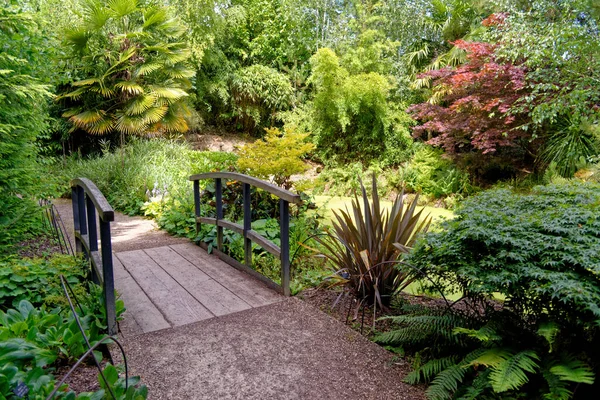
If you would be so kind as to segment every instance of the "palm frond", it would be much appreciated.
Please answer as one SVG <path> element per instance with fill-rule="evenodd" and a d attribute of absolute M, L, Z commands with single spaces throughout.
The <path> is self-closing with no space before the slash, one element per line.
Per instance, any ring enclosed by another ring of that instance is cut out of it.
<path fill-rule="evenodd" d="M 125 113 L 129 115 L 138 115 L 143 113 L 153 106 L 155 105 L 155 97 L 152 95 L 140 95 L 133 98 L 124 108 Z"/>
<path fill-rule="evenodd" d="M 128 15 L 138 10 L 138 5 L 136 0 L 109 0 L 106 4 L 108 8 L 113 14 L 115 17 L 120 18 Z"/>
<path fill-rule="evenodd" d="M 121 90 L 123 92 L 134 95 L 139 95 L 145 92 L 142 86 L 137 83 L 133 81 L 120 81 L 115 84 L 114 87 Z"/>

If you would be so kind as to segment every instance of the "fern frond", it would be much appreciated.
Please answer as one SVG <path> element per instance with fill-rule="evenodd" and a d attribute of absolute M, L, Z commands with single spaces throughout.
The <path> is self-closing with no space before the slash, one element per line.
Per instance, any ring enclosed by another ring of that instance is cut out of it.
<path fill-rule="evenodd" d="M 595 380 L 595 376 L 593 371 L 588 364 L 571 356 L 567 356 L 562 359 L 560 363 L 557 363 L 552 366 L 549 371 L 553 374 L 559 377 L 559 380 L 577 383 L 593 384 Z"/>
<path fill-rule="evenodd" d="M 478 340 L 483 343 L 494 342 L 499 342 L 502 338 L 497 333 L 496 329 L 487 324 L 479 329 L 471 329 L 459 327 L 458 328 L 454 328 L 453 333 L 456 334 L 464 334 L 470 337 Z"/>
<path fill-rule="evenodd" d="M 529 350 L 520 352 L 492 367 L 490 375 L 490 380 L 493 388 L 496 393 L 501 393 L 510 390 L 516 390 L 526 383 L 529 379 L 525 373 L 526 372 L 534 373 L 539 366 L 535 360 L 539 360 L 539 356 L 533 351 Z"/>
<path fill-rule="evenodd" d="M 566 381 L 562 381 L 558 376 L 552 373 L 547 369 L 543 369 L 542 374 L 548 385 L 548 392 L 543 395 L 544 400 L 570 400 L 573 393 L 568 387 L 568 383 Z"/>
<path fill-rule="evenodd" d="M 537 334 L 543 337 L 548 342 L 550 350 L 549 349 L 550 354 L 553 350 L 554 344 L 556 337 L 559 332 L 559 325 L 551 321 L 550 322 L 542 323 L 537 330 Z"/>
<path fill-rule="evenodd" d="M 426 382 L 430 382 L 437 374 L 453 365 L 458 363 L 459 357 L 455 355 L 447 357 L 431 360 L 426 363 L 419 368 L 413 371 L 406 376 L 405 381 L 406 382 L 412 385 L 419 383 Z"/>
<path fill-rule="evenodd" d="M 428 399 L 433 400 L 448 400 L 452 399 L 453 393 L 458 389 L 458 384 L 462 382 L 466 373 L 467 369 L 458 365 L 454 365 L 439 373 L 435 378 L 426 392 Z"/>

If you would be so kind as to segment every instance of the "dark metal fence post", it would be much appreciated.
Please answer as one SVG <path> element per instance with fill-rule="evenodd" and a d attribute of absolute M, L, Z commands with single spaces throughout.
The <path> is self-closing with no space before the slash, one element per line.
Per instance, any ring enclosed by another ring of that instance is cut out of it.
<path fill-rule="evenodd" d="M 281 284 L 284 296 L 290 296 L 290 273 L 289 240 L 289 203 L 281 198 L 280 200 L 280 223 L 281 261 L 282 270 L 281 273 Z"/>
<path fill-rule="evenodd" d="M 222 251 L 223 245 L 223 227 L 219 226 L 218 222 L 223 219 L 222 191 L 222 181 L 220 178 L 216 178 L 215 181 L 216 210 L 217 228 L 217 247 L 219 251 Z"/>
<path fill-rule="evenodd" d="M 244 242 L 244 247 L 245 263 L 248 267 L 252 267 L 252 240 L 247 237 L 247 232 L 252 229 L 251 224 L 252 220 L 251 209 L 251 189 L 250 184 L 244 182 L 243 189 L 243 220 Z"/>
<path fill-rule="evenodd" d="M 77 186 L 77 198 L 79 214 L 79 230 L 81 235 L 87 235 L 88 231 L 87 229 L 86 216 L 86 208 L 85 191 L 81 186 Z"/>
<path fill-rule="evenodd" d="M 103 276 L 103 290 L 105 298 L 104 298 L 108 331 L 108 335 L 115 335 L 117 331 L 115 298 L 114 277 L 113 270 L 112 249 L 110 227 L 110 222 L 101 219 L 100 222 L 101 248 Z"/>

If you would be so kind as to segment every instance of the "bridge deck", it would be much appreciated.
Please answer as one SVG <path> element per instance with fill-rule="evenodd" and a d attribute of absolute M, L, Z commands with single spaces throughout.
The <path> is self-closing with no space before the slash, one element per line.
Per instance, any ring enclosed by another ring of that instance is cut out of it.
<path fill-rule="evenodd" d="M 147 249 L 118 252 L 114 254 L 115 286 L 127 309 L 125 319 L 121 329 L 125 335 L 134 335 L 187 324 L 281 301 L 283 297 L 252 277 L 230 266 L 216 257 L 208 254 L 201 248 L 191 243 L 185 243 Z"/>

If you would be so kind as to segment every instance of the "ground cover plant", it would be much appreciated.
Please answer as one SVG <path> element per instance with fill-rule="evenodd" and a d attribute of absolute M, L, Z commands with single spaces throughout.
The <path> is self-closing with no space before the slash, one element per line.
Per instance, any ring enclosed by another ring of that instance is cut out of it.
<path fill-rule="evenodd" d="M 408 378 L 412 382 L 431 382 L 428 395 L 431 399 L 456 398 L 588 398 L 594 390 L 590 385 L 596 381 L 599 373 L 596 348 L 593 344 L 598 339 L 600 316 L 600 286 L 597 276 L 600 223 L 599 214 L 600 188 L 597 184 L 574 182 L 537 187 L 531 193 L 521 194 L 502 189 L 487 191 L 466 200 L 456 213 L 456 218 L 444 222 L 440 231 L 431 232 L 417 245 L 407 261 L 427 274 L 444 293 L 458 292 L 464 301 L 442 309 L 408 308 L 406 314 L 393 318 L 400 327 L 379 337 L 379 342 L 395 344 L 418 352 L 419 360 L 416 372 Z M 504 297 L 503 302 L 493 299 L 497 293 Z"/>

